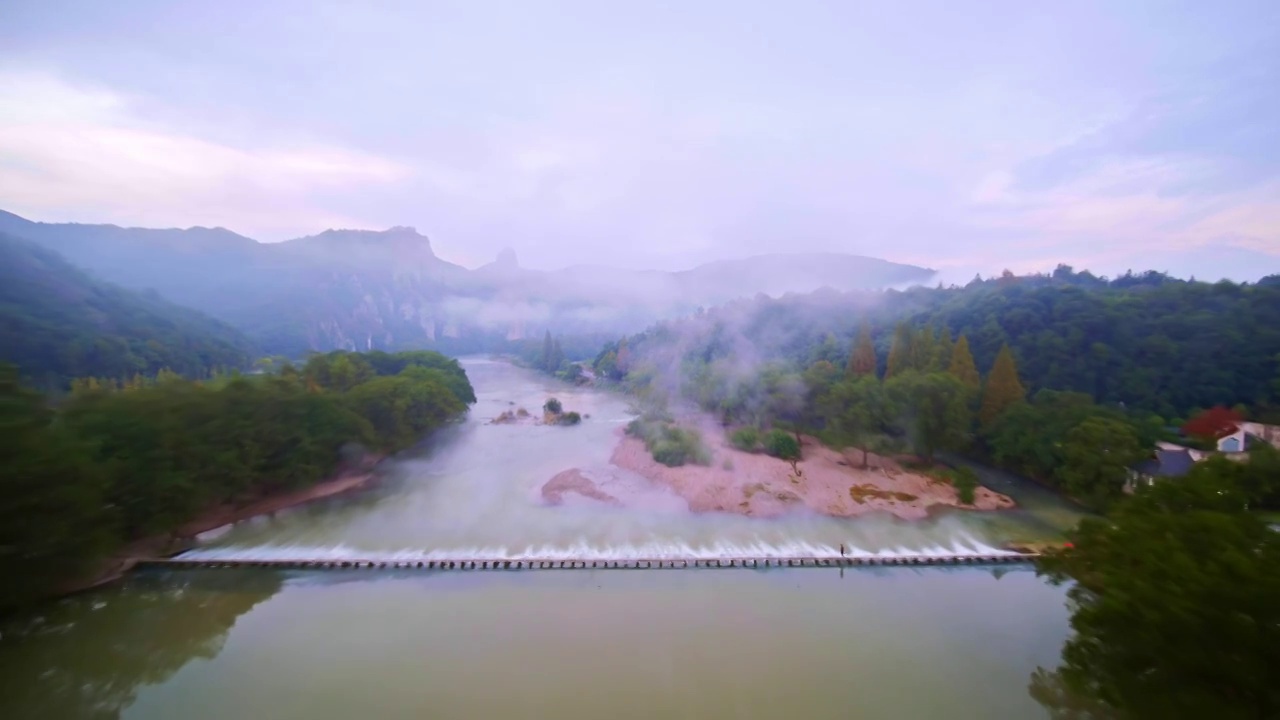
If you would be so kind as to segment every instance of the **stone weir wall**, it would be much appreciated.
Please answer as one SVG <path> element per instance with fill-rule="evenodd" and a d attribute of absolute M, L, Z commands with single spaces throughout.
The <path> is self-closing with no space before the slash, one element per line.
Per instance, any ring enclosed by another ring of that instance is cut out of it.
<path fill-rule="evenodd" d="M 328 570 L 373 569 L 472 570 L 600 569 L 762 568 L 783 567 L 934 566 L 951 566 L 1030 563 L 1039 553 L 1002 553 L 985 555 L 931 555 L 828 557 L 793 557 L 787 558 L 765 557 L 662 559 L 492 559 L 476 558 L 432 560 L 356 559 L 258 559 L 246 558 L 224 559 L 197 558 L 185 559 L 180 557 L 138 560 L 134 566 L 175 569 L 206 568 L 262 568 Z"/>

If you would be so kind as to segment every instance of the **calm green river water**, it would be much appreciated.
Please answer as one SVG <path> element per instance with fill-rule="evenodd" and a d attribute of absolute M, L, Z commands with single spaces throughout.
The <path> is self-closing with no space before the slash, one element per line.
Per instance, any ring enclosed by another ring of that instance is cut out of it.
<path fill-rule="evenodd" d="M 114 587 L 65 599 L 0 624 L 0 717 L 6 718 L 632 718 L 1047 718 L 1027 690 L 1036 666 L 1053 667 L 1068 628 L 1063 589 L 1042 583 L 1030 569 L 784 569 L 780 570 L 551 571 L 448 573 L 358 571 L 346 573 L 221 570 L 140 573 Z M 1076 513 L 1051 497 L 1003 476 L 988 475 L 990 483 L 1019 497 L 1024 509 L 1004 514 L 947 513 L 914 525 L 876 517 L 849 521 L 805 515 L 765 521 L 722 515 L 692 516 L 678 499 L 608 464 L 616 430 L 629 419 L 624 398 L 568 387 L 506 364 L 477 360 L 466 363 L 480 399 L 468 422 L 440 436 L 417 456 L 389 466 L 379 485 L 356 496 L 308 506 L 209 535 L 194 553 L 212 556 L 530 556 L 620 557 L 833 552 L 841 543 L 867 553 L 978 551 L 1008 540 L 1053 537 Z M 620 509 L 573 497 L 557 508 L 541 504 L 538 489 L 552 474 L 576 466 L 628 505 Z M 550 394 L 591 418 L 575 428 L 487 425 L 486 421 L 512 406 L 537 410 Z"/>

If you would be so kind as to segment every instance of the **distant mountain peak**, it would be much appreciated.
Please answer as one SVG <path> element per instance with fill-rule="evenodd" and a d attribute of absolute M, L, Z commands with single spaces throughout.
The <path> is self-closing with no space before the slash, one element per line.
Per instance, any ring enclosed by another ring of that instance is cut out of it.
<path fill-rule="evenodd" d="M 497 267 L 506 269 L 507 268 L 514 269 L 519 268 L 519 265 L 516 253 L 512 247 L 504 247 L 498 254 L 494 264 Z"/>
<path fill-rule="evenodd" d="M 344 229 L 328 229 L 316 235 L 297 239 L 289 242 L 304 245 L 316 243 L 331 249 L 350 249 L 358 247 L 371 248 L 384 248 L 391 247 L 421 251 L 432 254 L 430 239 L 426 236 L 420 234 L 413 226 L 395 226 L 384 230 Z"/>

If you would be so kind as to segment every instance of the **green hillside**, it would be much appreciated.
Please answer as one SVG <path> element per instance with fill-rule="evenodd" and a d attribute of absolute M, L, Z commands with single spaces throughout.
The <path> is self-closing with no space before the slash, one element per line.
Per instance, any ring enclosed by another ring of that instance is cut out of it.
<path fill-rule="evenodd" d="M 90 277 L 52 251 L 8 235 L 0 234 L 0 361 L 16 364 L 25 378 L 34 385 L 48 389 L 61 388 L 74 377 L 128 378 L 137 374 L 154 375 L 164 368 L 192 378 L 206 376 L 217 369 L 246 368 L 252 357 L 251 343 L 235 329 L 200 313 L 166 302 L 157 296 L 129 291 Z"/>

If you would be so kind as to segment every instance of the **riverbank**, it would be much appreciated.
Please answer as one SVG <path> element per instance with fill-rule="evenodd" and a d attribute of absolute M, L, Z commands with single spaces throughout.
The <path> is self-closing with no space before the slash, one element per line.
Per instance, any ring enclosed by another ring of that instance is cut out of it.
<path fill-rule="evenodd" d="M 117 581 L 130 571 L 139 560 L 168 557 L 192 548 L 197 535 L 256 517 L 268 515 L 319 500 L 344 494 L 366 487 L 376 475 L 376 468 L 385 456 L 373 455 L 358 466 L 339 473 L 333 477 L 305 488 L 258 499 L 242 505 L 222 505 L 213 507 L 169 533 L 140 538 L 129 543 L 105 560 L 89 576 L 67 584 L 56 591 L 55 596 L 71 594 L 99 587 Z"/>
<path fill-rule="evenodd" d="M 891 459 L 870 453 L 864 468 L 861 451 L 840 452 L 821 445 L 814 437 L 801 436 L 802 458 L 794 464 L 763 454 L 745 452 L 731 447 L 721 432 L 706 439 L 713 455 L 709 466 L 687 465 L 671 468 L 654 460 L 640 439 L 621 434 L 610 462 L 667 488 L 685 500 L 692 512 L 726 512 L 752 517 L 775 517 L 801 509 L 837 517 L 852 517 L 885 512 L 903 520 L 924 520 L 933 508 L 948 507 L 977 510 L 995 510 L 1015 507 L 1012 498 L 981 486 L 976 489 L 974 504 L 962 504 L 955 488 L 946 481 L 905 469 Z"/>

